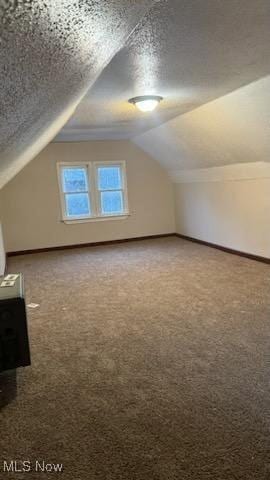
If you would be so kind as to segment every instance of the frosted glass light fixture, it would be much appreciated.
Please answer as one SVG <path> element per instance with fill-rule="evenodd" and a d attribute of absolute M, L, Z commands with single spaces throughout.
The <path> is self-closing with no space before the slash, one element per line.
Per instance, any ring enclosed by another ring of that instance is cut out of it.
<path fill-rule="evenodd" d="M 129 102 L 130 103 L 134 104 L 140 111 L 145 112 L 150 112 L 154 110 L 158 105 L 163 98 L 160 96 L 150 95 L 147 95 L 143 96 L 138 96 L 130 99 Z"/>

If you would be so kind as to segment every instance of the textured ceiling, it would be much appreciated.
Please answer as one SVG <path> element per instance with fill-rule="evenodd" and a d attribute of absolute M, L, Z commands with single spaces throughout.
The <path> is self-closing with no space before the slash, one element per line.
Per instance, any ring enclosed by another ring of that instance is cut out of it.
<path fill-rule="evenodd" d="M 55 135 L 66 122 L 83 96 L 112 58 L 124 44 L 130 34 L 155 1 L 143 0 L 0 0 L 0 106 L 0 188 L 45 146 Z"/>
<path fill-rule="evenodd" d="M 201 168 L 209 168 L 223 165 L 244 164 L 258 162 L 270 162 L 270 75 L 220 98 L 183 115 L 177 117 L 156 128 L 152 129 L 132 140 L 162 164 L 171 174 L 173 178 L 177 174 L 181 175 L 180 170 L 189 170 Z"/>
<path fill-rule="evenodd" d="M 270 0 L 162 0 L 155 4 L 138 25 L 124 47 L 113 58 L 80 104 L 72 117 L 55 140 L 79 140 L 113 138 L 130 138 L 153 127 L 262 77 L 270 73 L 270 58 L 269 54 L 270 34 Z M 142 114 L 126 101 L 132 96 L 150 93 L 164 95 L 164 100 L 156 112 L 149 114 Z"/>

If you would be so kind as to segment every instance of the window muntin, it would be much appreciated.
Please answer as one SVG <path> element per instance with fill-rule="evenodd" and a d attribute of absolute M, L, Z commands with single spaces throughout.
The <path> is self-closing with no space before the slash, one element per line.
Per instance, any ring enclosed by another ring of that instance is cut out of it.
<path fill-rule="evenodd" d="M 67 164 L 59 163 L 58 167 L 62 212 L 63 219 L 66 221 L 72 221 L 103 217 L 115 217 L 128 215 L 128 208 L 126 182 L 125 167 L 125 162 L 89 162 L 82 164 Z"/>

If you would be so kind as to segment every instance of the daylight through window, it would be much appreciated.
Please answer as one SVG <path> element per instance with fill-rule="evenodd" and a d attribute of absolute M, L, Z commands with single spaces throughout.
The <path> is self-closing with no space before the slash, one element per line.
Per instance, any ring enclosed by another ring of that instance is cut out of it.
<path fill-rule="evenodd" d="M 118 162 L 114 163 L 110 162 L 104 163 L 98 162 L 88 163 L 75 165 L 65 164 L 58 164 L 58 170 L 60 193 L 61 197 L 62 215 L 64 220 L 80 220 L 90 218 L 120 216 L 127 215 L 128 212 L 125 167 L 125 162 Z"/>

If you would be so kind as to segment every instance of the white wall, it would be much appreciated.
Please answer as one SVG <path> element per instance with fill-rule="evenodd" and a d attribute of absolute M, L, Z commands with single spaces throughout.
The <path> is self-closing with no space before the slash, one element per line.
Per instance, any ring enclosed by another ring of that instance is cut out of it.
<path fill-rule="evenodd" d="M 6 259 L 5 254 L 4 246 L 2 233 L 1 222 L 0 225 L 0 275 L 3 275 L 5 270 Z"/>
<path fill-rule="evenodd" d="M 174 185 L 176 213 L 176 231 L 181 234 L 244 252 L 270 258 L 270 224 L 269 220 L 270 206 L 270 178 L 249 178 L 242 179 L 180 183 Z"/>
<path fill-rule="evenodd" d="M 270 75 L 254 82 L 152 129 L 133 139 L 134 142 L 166 168 L 175 183 L 175 198 L 177 231 L 183 234 L 240 251 L 270 258 L 270 137 L 269 133 Z"/>
<path fill-rule="evenodd" d="M 167 174 L 159 164 L 129 141 L 94 141 L 79 143 L 55 143 L 51 144 L 29 164 L 12 180 L 0 191 L 1 219 L 3 226 L 6 251 L 14 251 L 101 241 L 169 233 L 175 232 L 175 224 L 173 194 L 172 184 Z M 91 160 L 127 160 L 127 177 L 130 215 L 127 219 L 92 222 L 68 225 L 61 222 L 60 202 L 58 188 L 56 165 L 57 161 L 74 162 Z"/>

